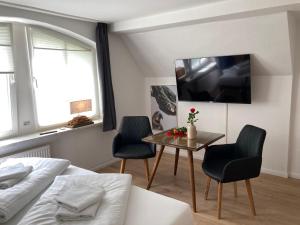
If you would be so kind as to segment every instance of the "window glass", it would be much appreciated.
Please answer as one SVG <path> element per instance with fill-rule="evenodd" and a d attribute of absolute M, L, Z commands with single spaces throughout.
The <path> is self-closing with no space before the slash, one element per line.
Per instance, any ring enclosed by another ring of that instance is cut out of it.
<path fill-rule="evenodd" d="M 12 100 L 14 80 L 14 64 L 13 66 L 11 31 L 9 24 L 0 24 L 0 104 L 1 108 L 0 113 L 0 137 L 1 137 L 14 133 L 14 128 L 13 124 L 17 121 L 13 121 L 13 102 Z"/>
<path fill-rule="evenodd" d="M 97 80 L 95 75 L 94 60 L 95 55 L 90 47 L 72 38 L 53 31 L 35 27 L 30 27 L 30 34 L 32 46 L 32 75 L 34 80 L 35 92 L 34 90 L 35 98 L 37 118 L 39 126 L 48 126 L 63 123 L 77 115 L 71 115 L 70 110 L 70 102 L 91 99 L 92 101 L 92 111 L 80 113 L 80 115 L 95 116 L 97 113 L 98 102 L 96 100 L 96 90 Z"/>

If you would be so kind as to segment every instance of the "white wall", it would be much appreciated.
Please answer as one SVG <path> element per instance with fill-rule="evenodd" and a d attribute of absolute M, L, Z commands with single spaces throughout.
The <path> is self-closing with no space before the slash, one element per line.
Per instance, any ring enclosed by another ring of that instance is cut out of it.
<path fill-rule="evenodd" d="M 116 132 L 102 132 L 101 126 L 96 126 L 91 128 L 81 129 L 73 132 L 45 137 L 32 141 L 27 141 L 13 145 L 1 148 L 0 152 L 15 151 L 21 149 L 25 149 L 45 144 L 50 144 L 52 151 L 54 157 L 67 158 L 74 164 L 85 168 L 92 169 L 102 166 L 112 161 L 112 139 Z M 135 64 L 130 54 L 119 37 L 112 34 L 109 37 L 110 52 L 112 72 L 112 76 L 116 105 L 117 117 L 117 121 L 120 122 L 121 117 L 125 115 L 141 115 L 144 111 L 144 103 L 143 96 L 135 93 L 142 93 L 144 84 L 143 77 L 140 76 L 141 73 Z M 94 23 L 75 20 L 34 12 L 2 6 L 0 6 L 0 13 L 1 17 L 18 18 L 23 18 L 33 20 L 60 27 L 68 30 L 87 38 L 93 42 L 95 39 L 95 34 L 96 24 Z"/>
<path fill-rule="evenodd" d="M 175 58 L 188 58 L 204 56 L 227 55 L 247 53 L 251 53 L 252 87 L 252 105 L 236 104 L 228 104 L 228 115 L 226 115 L 226 104 L 198 103 L 178 102 L 178 117 L 179 125 L 185 125 L 188 109 L 193 106 L 197 107 L 200 111 L 199 120 L 196 125 L 202 130 L 226 133 L 226 123 L 228 123 L 228 131 L 227 136 L 228 142 L 234 142 L 241 128 L 247 123 L 259 126 L 267 130 L 267 136 L 263 156 L 263 168 L 265 172 L 282 176 L 288 176 L 288 164 L 290 129 L 291 97 L 293 75 L 287 12 L 262 16 L 193 25 L 136 33 L 123 34 L 122 37 L 145 76 L 146 91 L 145 96 L 147 101 L 146 112 L 150 113 L 150 84 L 175 84 L 174 63 Z"/>
<path fill-rule="evenodd" d="M 293 100 L 291 119 L 291 137 L 290 160 L 290 168 L 291 174 L 292 176 L 300 179 L 300 161 L 299 163 L 300 157 L 300 64 L 296 61 L 298 60 L 299 62 L 300 56 L 300 42 L 299 44 L 300 36 L 300 18 L 298 17 L 294 28 L 295 30 L 295 47 L 294 51 L 295 63 L 294 70 L 295 70 L 293 82 L 293 96 L 292 100 Z"/>
<path fill-rule="evenodd" d="M 145 111 L 145 101 L 143 97 L 144 89 L 144 78 L 141 72 L 137 66 L 130 53 L 119 36 L 114 34 L 109 34 L 111 64 L 113 84 L 116 100 L 115 98 L 116 110 L 119 123 L 121 118 L 121 117 L 125 115 L 143 115 Z"/>

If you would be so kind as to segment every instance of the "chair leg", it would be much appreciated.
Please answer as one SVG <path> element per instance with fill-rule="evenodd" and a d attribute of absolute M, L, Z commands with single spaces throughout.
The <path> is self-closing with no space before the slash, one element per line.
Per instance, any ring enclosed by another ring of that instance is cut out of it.
<path fill-rule="evenodd" d="M 178 163 L 179 157 L 179 153 L 180 149 L 178 148 L 176 148 L 175 160 L 174 169 L 174 176 L 176 176 L 177 172 Z"/>
<path fill-rule="evenodd" d="M 237 187 L 237 182 L 233 182 L 234 188 L 234 195 L 236 198 L 238 194 Z"/>
<path fill-rule="evenodd" d="M 125 169 L 126 161 L 126 159 L 122 159 L 121 163 L 120 172 L 120 173 L 124 173 Z"/>
<path fill-rule="evenodd" d="M 251 211 L 254 216 L 256 216 L 256 213 L 254 203 L 253 197 L 252 190 L 251 186 L 250 181 L 248 178 L 247 180 L 245 180 L 247 190 L 249 202 Z"/>
<path fill-rule="evenodd" d="M 208 198 L 209 191 L 210 187 L 211 179 L 210 177 L 207 177 L 207 181 L 205 193 L 205 200 L 209 199 Z"/>
<path fill-rule="evenodd" d="M 218 184 L 218 219 L 221 219 L 221 215 L 222 201 L 222 193 L 223 185 L 220 181 Z"/>
<path fill-rule="evenodd" d="M 149 172 L 149 168 L 148 159 L 144 159 L 145 168 L 146 172 L 146 177 L 148 182 L 149 182 L 150 176 Z"/>

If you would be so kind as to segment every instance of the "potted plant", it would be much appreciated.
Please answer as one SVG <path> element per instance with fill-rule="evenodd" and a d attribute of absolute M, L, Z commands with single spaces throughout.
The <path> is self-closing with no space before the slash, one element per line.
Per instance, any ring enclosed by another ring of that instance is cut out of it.
<path fill-rule="evenodd" d="M 197 136 L 197 130 L 195 125 L 193 124 L 199 119 L 196 119 L 196 115 L 200 112 L 198 110 L 197 112 L 195 108 L 191 108 L 189 114 L 187 124 L 188 122 L 187 133 L 187 138 L 190 139 L 195 139 Z"/>

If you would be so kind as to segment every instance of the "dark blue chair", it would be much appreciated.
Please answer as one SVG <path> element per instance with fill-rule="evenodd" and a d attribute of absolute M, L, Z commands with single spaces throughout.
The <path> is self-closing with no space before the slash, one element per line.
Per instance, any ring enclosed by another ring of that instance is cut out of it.
<path fill-rule="evenodd" d="M 118 133 L 115 137 L 113 141 L 113 146 L 112 148 L 113 152 L 113 156 L 122 159 L 120 173 L 124 173 L 125 169 L 126 161 L 128 159 L 144 159 L 146 170 L 146 176 L 149 181 L 149 169 L 148 158 L 153 158 L 156 154 L 156 146 L 153 144 L 143 142 L 142 139 L 147 136 L 152 135 L 152 131 L 148 117 L 144 116 L 125 116 L 122 120 Z"/>
<path fill-rule="evenodd" d="M 246 125 L 241 131 L 235 144 L 215 145 L 209 146 L 206 150 L 202 166 L 204 172 L 208 177 L 205 195 L 205 199 L 207 199 L 211 179 L 218 181 L 218 219 L 221 215 L 222 191 L 223 183 L 236 182 L 236 181 L 245 180 L 251 210 L 254 216 L 256 215 L 250 181 L 251 178 L 259 177 L 260 173 L 262 161 L 262 155 L 263 147 L 266 135 L 266 130 L 250 125 Z M 234 183 L 235 195 L 237 195 L 236 183 Z"/>

